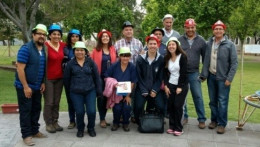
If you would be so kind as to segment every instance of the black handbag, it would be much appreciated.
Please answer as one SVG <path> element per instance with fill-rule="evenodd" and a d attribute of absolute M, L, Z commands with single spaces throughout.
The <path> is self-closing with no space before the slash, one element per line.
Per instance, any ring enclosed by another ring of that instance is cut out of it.
<path fill-rule="evenodd" d="M 138 129 L 141 133 L 163 133 L 164 131 L 164 117 L 163 115 L 156 112 L 144 112 L 140 117 L 140 123 Z"/>

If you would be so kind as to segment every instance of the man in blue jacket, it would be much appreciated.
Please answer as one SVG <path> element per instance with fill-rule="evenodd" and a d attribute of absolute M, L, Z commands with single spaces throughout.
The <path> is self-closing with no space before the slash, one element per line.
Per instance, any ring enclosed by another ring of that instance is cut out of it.
<path fill-rule="evenodd" d="M 205 80 L 207 78 L 208 89 L 210 101 L 209 105 L 211 110 L 211 122 L 208 127 L 209 129 L 213 129 L 217 127 L 217 134 L 221 134 L 225 133 L 225 128 L 227 124 L 228 105 L 231 83 L 235 75 L 237 69 L 238 63 L 237 58 L 237 54 L 235 46 L 232 42 L 228 40 L 227 36 L 225 36 L 225 32 L 226 26 L 223 22 L 219 20 L 212 27 L 214 36 L 210 38 L 209 42 L 207 43 L 207 47 L 202 71 L 201 76 L 201 80 Z"/>
<path fill-rule="evenodd" d="M 41 101 L 42 93 L 44 92 L 45 88 L 44 82 L 46 61 L 46 57 L 44 43 L 46 39 L 47 33 L 46 26 L 42 24 L 38 24 L 35 28 L 32 29 L 32 41 L 29 42 L 22 46 L 18 52 L 17 57 L 17 69 L 15 82 L 14 84 L 16 88 L 19 107 L 20 119 L 20 124 L 22 136 L 23 140 L 26 145 L 31 146 L 35 144 L 32 140 L 32 137 L 39 138 L 46 138 L 47 136 L 43 134 L 39 131 L 40 124 L 38 122 L 40 117 L 41 107 Z"/>
<path fill-rule="evenodd" d="M 206 43 L 204 39 L 196 32 L 196 25 L 195 20 L 190 18 L 185 21 L 184 27 L 185 31 L 185 34 L 181 36 L 178 40 L 180 41 L 182 49 L 186 52 L 188 61 L 187 71 L 188 73 L 188 77 L 189 87 L 191 91 L 192 96 L 198 118 L 197 119 L 199 122 L 198 128 L 203 129 L 205 128 L 205 123 L 206 119 L 205 114 L 204 105 L 201 86 L 201 82 L 198 79 L 200 72 L 199 74 L 199 69 L 200 59 L 204 60 L 205 51 L 206 47 Z M 187 108 L 185 104 L 184 114 L 184 118 L 183 123 L 187 123 L 188 119 L 188 117 Z"/>

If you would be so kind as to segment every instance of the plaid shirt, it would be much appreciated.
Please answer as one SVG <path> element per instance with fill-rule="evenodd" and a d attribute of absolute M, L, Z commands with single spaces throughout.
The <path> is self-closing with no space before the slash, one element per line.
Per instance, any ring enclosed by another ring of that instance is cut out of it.
<path fill-rule="evenodd" d="M 143 48 L 143 46 L 140 40 L 133 38 L 132 39 L 129 43 L 125 38 L 123 38 L 119 40 L 115 43 L 114 47 L 116 48 L 117 53 L 119 53 L 119 49 L 122 47 L 129 47 L 131 51 L 132 57 L 131 55 L 130 63 L 131 61 L 134 65 L 136 64 L 136 60 L 138 56 L 141 52 Z"/>

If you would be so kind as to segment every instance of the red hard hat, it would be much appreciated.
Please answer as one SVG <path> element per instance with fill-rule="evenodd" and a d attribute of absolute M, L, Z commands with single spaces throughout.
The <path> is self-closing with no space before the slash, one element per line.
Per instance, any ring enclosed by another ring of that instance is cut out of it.
<path fill-rule="evenodd" d="M 158 48 L 160 46 L 160 42 L 158 38 L 153 34 L 150 35 L 145 38 L 146 42 L 147 42 L 151 39 L 155 40 L 157 42 Z"/>
<path fill-rule="evenodd" d="M 226 29 L 226 25 L 220 20 L 219 19 L 216 23 L 215 22 L 213 26 L 212 24 L 212 30 L 214 30 L 216 26 L 222 26 L 224 30 Z"/>
<path fill-rule="evenodd" d="M 108 31 L 104 29 L 98 33 L 97 37 L 100 38 L 101 38 L 103 33 L 107 33 L 110 38 L 112 37 L 112 36 L 111 32 Z"/>
<path fill-rule="evenodd" d="M 191 18 L 190 18 L 186 20 L 184 25 L 185 27 L 196 26 L 195 20 Z"/>

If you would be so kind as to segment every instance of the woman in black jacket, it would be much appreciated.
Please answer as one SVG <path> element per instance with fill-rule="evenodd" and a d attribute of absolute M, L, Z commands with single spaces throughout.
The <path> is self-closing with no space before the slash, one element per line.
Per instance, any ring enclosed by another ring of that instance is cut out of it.
<path fill-rule="evenodd" d="M 176 37 L 171 37 L 167 43 L 166 45 L 167 47 L 167 52 L 165 58 L 164 56 L 165 66 L 165 74 L 164 78 L 165 88 L 165 92 L 167 96 L 169 99 L 168 107 L 169 111 L 169 128 L 166 133 L 173 134 L 176 136 L 179 136 L 183 134 L 183 126 L 181 122 L 181 120 L 183 116 L 183 108 L 187 93 L 188 93 L 187 72 L 187 59 L 186 55 L 180 46 L 180 43 Z"/>
<path fill-rule="evenodd" d="M 93 60 L 90 57 L 86 56 L 87 50 L 83 41 L 77 41 L 73 49 L 74 51 L 75 58 L 69 61 L 65 69 L 64 76 L 64 83 L 66 87 L 69 87 L 70 91 L 70 96 L 74 106 L 76 113 L 76 120 L 78 132 L 77 133 L 77 137 L 84 137 L 84 132 L 85 124 L 84 122 L 85 108 L 88 116 L 88 124 L 87 126 L 89 135 L 92 137 L 96 137 L 96 133 L 94 129 L 95 125 L 96 113 L 96 96 L 101 96 L 102 94 L 100 77 L 98 73 L 97 67 Z"/>

